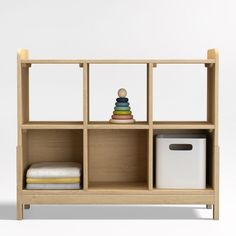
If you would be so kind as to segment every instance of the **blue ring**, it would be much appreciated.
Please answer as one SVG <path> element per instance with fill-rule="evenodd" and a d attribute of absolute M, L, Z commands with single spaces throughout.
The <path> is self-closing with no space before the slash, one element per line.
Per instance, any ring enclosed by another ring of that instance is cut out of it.
<path fill-rule="evenodd" d="M 129 105 L 129 103 L 127 102 L 117 102 L 114 104 L 118 107 L 128 107 Z"/>
<path fill-rule="evenodd" d="M 128 102 L 128 98 L 122 98 L 120 97 L 115 100 L 118 102 Z"/>

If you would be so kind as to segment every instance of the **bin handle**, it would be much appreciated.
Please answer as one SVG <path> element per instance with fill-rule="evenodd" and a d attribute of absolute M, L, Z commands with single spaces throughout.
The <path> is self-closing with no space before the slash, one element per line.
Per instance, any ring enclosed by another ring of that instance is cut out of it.
<path fill-rule="evenodd" d="M 191 151 L 193 148 L 192 144 L 170 144 L 169 147 L 170 150 L 173 151 Z"/>

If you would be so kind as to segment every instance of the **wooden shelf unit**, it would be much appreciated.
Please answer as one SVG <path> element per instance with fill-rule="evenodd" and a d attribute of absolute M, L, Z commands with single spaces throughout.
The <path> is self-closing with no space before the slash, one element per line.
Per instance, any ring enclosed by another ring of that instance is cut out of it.
<path fill-rule="evenodd" d="M 86 60 L 82 59 L 64 60 L 47 59 L 39 60 L 28 59 L 28 50 L 20 49 L 17 55 L 18 81 L 17 85 L 18 95 L 18 132 L 17 155 L 17 219 L 23 219 L 23 209 L 29 208 L 30 204 L 205 204 L 208 208 L 213 206 L 213 219 L 219 219 L 219 155 L 218 132 L 218 70 L 219 64 L 218 52 L 214 49 L 208 50 L 207 59 L 173 60 L 158 60 L 154 59 L 138 60 Z M 89 120 L 89 64 L 143 64 L 147 66 L 147 120 L 133 124 L 111 124 L 107 121 L 95 122 Z M 153 71 L 158 64 L 204 64 L 207 70 L 207 121 L 153 121 Z M 78 64 L 83 70 L 83 121 L 29 121 L 29 69 L 34 64 Z M 153 136 L 160 132 L 165 133 L 206 133 L 208 138 L 207 149 L 207 188 L 202 190 L 190 189 L 156 189 L 153 180 L 154 169 L 153 160 Z M 82 190 L 25 190 L 25 174 L 30 164 L 40 161 L 78 161 L 83 165 Z"/>

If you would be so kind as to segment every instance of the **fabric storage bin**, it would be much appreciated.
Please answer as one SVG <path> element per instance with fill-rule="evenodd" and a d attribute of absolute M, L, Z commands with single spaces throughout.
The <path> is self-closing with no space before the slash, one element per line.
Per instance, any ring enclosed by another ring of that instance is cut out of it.
<path fill-rule="evenodd" d="M 184 135 L 180 134 L 178 135 L 162 134 L 162 135 L 156 135 L 156 188 L 166 188 L 199 189 L 206 189 L 206 135 Z"/>

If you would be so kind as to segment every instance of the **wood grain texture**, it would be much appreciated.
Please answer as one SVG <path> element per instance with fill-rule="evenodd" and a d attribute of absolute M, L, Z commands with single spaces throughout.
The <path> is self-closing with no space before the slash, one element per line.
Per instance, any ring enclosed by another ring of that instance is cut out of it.
<path fill-rule="evenodd" d="M 20 49 L 17 53 L 17 152 L 16 150 L 17 156 L 16 154 L 17 164 L 17 214 L 16 216 L 18 220 L 21 220 L 23 217 L 22 190 L 24 183 L 23 181 L 24 177 L 24 171 L 23 171 L 25 164 L 23 158 L 23 150 L 22 146 L 23 144 L 22 139 L 22 135 L 21 126 L 24 122 L 28 120 L 29 114 L 29 110 L 28 83 L 28 67 L 22 69 L 21 60 L 26 59 L 27 61 L 28 57 L 28 50 L 24 49 Z"/>
<path fill-rule="evenodd" d="M 71 195 L 75 196 L 80 195 L 91 195 L 108 194 L 125 195 L 123 194 L 131 195 L 135 195 L 139 194 L 144 195 L 183 195 L 181 196 L 190 195 L 210 195 L 214 196 L 215 191 L 211 188 L 201 189 L 158 189 L 154 188 L 151 192 L 145 182 L 91 182 L 89 190 L 31 190 L 23 190 L 23 195 L 56 195 L 54 196 L 61 195 Z"/>
<path fill-rule="evenodd" d="M 214 182 L 215 196 L 215 200 L 213 206 L 213 216 L 214 220 L 219 220 L 219 175 L 220 177 L 219 168 L 220 163 L 219 156 L 219 146 L 216 146 L 214 150 Z"/>
<path fill-rule="evenodd" d="M 83 122 L 79 122 L 67 121 L 69 122 L 63 121 L 65 122 L 59 121 L 31 121 L 21 125 L 21 129 L 24 130 L 36 129 L 40 130 L 45 129 L 83 129 L 84 127 Z"/>
<path fill-rule="evenodd" d="M 148 154 L 148 163 L 147 168 L 148 182 L 148 186 L 149 190 L 152 190 L 153 188 L 153 155 L 154 157 L 153 152 L 153 129 L 149 129 L 148 134 L 147 144 L 148 148 L 147 150 Z"/>
<path fill-rule="evenodd" d="M 213 181 L 213 187 L 215 191 L 215 202 L 213 205 L 213 218 L 216 220 L 220 219 L 219 218 L 219 174 L 220 176 L 219 169 L 219 153 L 218 132 L 218 117 L 219 91 L 218 93 L 219 87 L 219 55 L 218 51 L 214 49 L 210 49 L 207 54 L 207 58 L 210 59 L 214 59 L 215 63 L 213 67 L 208 68 L 208 102 L 208 121 L 212 122 L 215 126 L 215 130 L 214 130 L 212 143 L 213 149 L 212 173 Z"/>
<path fill-rule="evenodd" d="M 85 129 L 83 131 L 83 189 L 86 190 L 88 189 L 88 131 L 89 130 Z"/>
<path fill-rule="evenodd" d="M 147 121 L 149 125 L 148 135 L 147 142 L 147 151 L 148 159 L 147 172 L 148 186 L 149 190 L 152 190 L 153 188 L 153 126 L 152 128 L 153 122 L 153 65 L 152 63 L 148 63 L 147 66 Z"/>
<path fill-rule="evenodd" d="M 83 132 L 80 130 L 30 130 L 26 133 L 28 133 L 26 142 L 28 143 L 28 148 L 27 152 L 28 158 L 28 164 L 39 162 L 50 161 L 74 161 L 78 162 L 83 163 Z"/>
<path fill-rule="evenodd" d="M 29 67 L 22 67 L 21 70 L 22 75 L 21 76 L 21 81 L 22 87 L 21 85 L 22 95 L 22 122 L 25 123 L 29 121 Z"/>
<path fill-rule="evenodd" d="M 83 135 L 83 189 L 86 191 L 88 188 L 88 131 L 87 127 L 89 120 L 89 64 L 87 63 L 83 63 L 83 122 L 84 126 Z"/>
<path fill-rule="evenodd" d="M 88 127 L 88 129 L 149 129 L 149 126 L 147 122 L 143 122 L 137 121 L 133 124 L 111 124 L 110 122 L 100 121 L 92 121 L 94 122 L 89 122 Z"/>
<path fill-rule="evenodd" d="M 89 190 L 90 192 L 92 191 L 97 193 L 106 192 L 112 192 L 113 190 L 113 193 L 119 191 L 128 190 L 125 192 L 129 192 L 130 193 L 135 190 L 148 190 L 146 182 L 142 182 L 141 181 L 137 182 L 90 182 L 89 186 Z"/>
<path fill-rule="evenodd" d="M 89 65 L 87 63 L 83 63 L 83 120 L 85 127 L 87 126 L 89 119 Z"/>
<path fill-rule="evenodd" d="M 80 195 L 76 196 L 70 195 L 37 195 L 33 194 L 33 195 L 28 194 L 23 196 L 23 203 L 32 204 L 213 204 L 214 200 L 214 195 L 188 195 L 184 196 L 180 195 L 126 195 L 108 194 Z"/>
<path fill-rule="evenodd" d="M 16 151 L 17 155 L 16 159 L 17 157 L 17 212 L 16 217 L 19 221 L 20 220 L 23 218 L 23 210 L 22 197 L 23 179 L 23 175 L 22 171 L 23 167 L 22 168 L 23 163 L 22 156 L 22 148 L 21 146 L 17 146 L 17 150 Z"/>
<path fill-rule="evenodd" d="M 88 158 L 89 164 L 89 182 L 140 182 L 147 182 L 147 159 L 148 161 L 147 152 L 147 131 L 143 130 L 89 130 L 89 141 L 88 150 L 89 154 Z"/>
<path fill-rule="evenodd" d="M 198 130 L 201 129 L 205 130 L 207 129 L 211 130 L 215 128 L 215 125 L 209 122 L 203 122 L 197 121 L 193 122 L 187 121 L 173 121 L 169 122 L 163 121 L 159 121 L 157 122 L 153 122 L 153 128 L 156 129 L 171 129 L 169 130 L 176 129 L 194 129 Z"/>
<path fill-rule="evenodd" d="M 147 121 L 149 125 L 152 125 L 153 119 L 153 64 L 149 63 L 147 65 Z"/>

